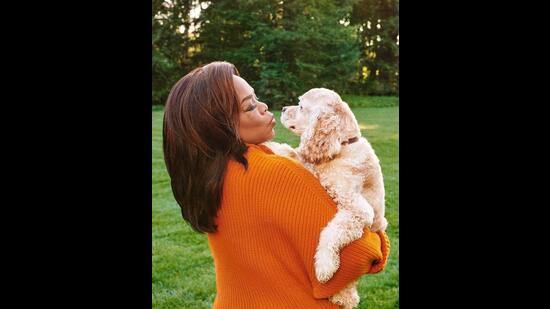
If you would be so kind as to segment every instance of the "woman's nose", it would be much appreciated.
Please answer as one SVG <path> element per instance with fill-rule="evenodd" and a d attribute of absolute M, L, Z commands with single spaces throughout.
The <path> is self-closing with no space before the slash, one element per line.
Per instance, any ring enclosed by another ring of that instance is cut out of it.
<path fill-rule="evenodd" d="M 259 103 L 265 106 L 265 109 L 264 109 L 262 114 L 265 114 L 268 110 L 268 105 L 264 103 Z"/>

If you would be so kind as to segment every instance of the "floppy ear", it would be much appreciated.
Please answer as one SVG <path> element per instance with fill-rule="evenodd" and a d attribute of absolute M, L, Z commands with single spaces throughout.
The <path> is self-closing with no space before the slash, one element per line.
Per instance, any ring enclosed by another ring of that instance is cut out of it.
<path fill-rule="evenodd" d="M 299 148 L 297 150 L 298 154 L 307 162 L 312 163 L 320 163 L 331 159 L 340 152 L 341 146 L 338 129 L 339 121 L 338 115 L 333 111 L 322 112 L 312 115 L 311 120 L 308 126 L 301 136 L 301 140 Z"/>
<path fill-rule="evenodd" d="M 356 119 L 353 113 L 346 102 L 342 101 L 338 107 L 337 114 L 339 111 L 341 118 L 340 133 L 344 140 L 354 137 L 361 137 L 361 133 L 360 128 Z"/>

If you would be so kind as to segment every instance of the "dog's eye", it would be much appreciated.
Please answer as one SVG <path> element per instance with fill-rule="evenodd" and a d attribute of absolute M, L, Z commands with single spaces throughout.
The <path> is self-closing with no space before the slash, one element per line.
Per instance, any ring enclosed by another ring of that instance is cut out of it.
<path fill-rule="evenodd" d="M 300 110 L 302 110 L 302 106 L 300 106 Z"/>

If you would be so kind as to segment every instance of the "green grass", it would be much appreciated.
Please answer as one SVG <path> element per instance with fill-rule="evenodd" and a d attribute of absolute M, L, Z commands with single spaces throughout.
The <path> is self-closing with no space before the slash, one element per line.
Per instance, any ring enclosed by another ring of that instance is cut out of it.
<path fill-rule="evenodd" d="M 216 292 L 213 260 L 208 247 L 207 236 L 196 233 L 182 220 L 179 207 L 173 198 L 162 155 L 162 108 L 157 108 L 152 111 L 153 132 L 152 151 L 152 189 L 153 193 L 152 226 L 153 251 L 152 258 L 153 267 L 152 278 L 152 288 L 153 308 L 211 308 Z M 367 137 L 380 159 L 384 175 L 386 194 L 386 212 L 389 223 L 388 234 L 392 244 L 389 262 L 384 271 L 378 274 L 364 276 L 359 280 L 358 290 L 362 300 L 358 308 L 397 308 L 399 301 L 399 224 L 398 207 L 399 197 L 398 116 L 399 110 L 398 103 L 391 107 L 375 108 L 352 108 L 362 129 L 363 136 Z M 276 136 L 275 141 L 297 146 L 300 140 L 278 123 L 276 127 Z M 275 111 L 276 118 L 280 119 L 280 112 Z"/>
<path fill-rule="evenodd" d="M 399 98 L 395 96 L 371 96 L 349 95 L 342 95 L 342 99 L 349 104 L 350 107 L 391 107 L 399 105 Z"/>
<path fill-rule="evenodd" d="M 152 111 L 163 111 L 164 107 L 163 105 L 153 105 L 152 107 Z"/>
<path fill-rule="evenodd" d="M 399 98 L 395 96 L 371 96 L 351 95 L 347 95 L 342 95 L 342 99 L 349 104 L 350 107 L 391 107 L 399 105 Z M 158 111 L 163 109 L 163 106 L 159 105 L 154 105 L 152 108 L 153 111 Z"/>

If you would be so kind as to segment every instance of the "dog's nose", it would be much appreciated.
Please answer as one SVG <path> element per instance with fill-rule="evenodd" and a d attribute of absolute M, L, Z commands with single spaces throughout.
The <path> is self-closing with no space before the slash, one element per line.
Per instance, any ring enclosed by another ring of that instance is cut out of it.
<path fill-rule="evenodd" d="M 288 107 L 283 107 L 282 110 L 282 112 L 286 112 L 285 111 L 287 108 Z"/>

